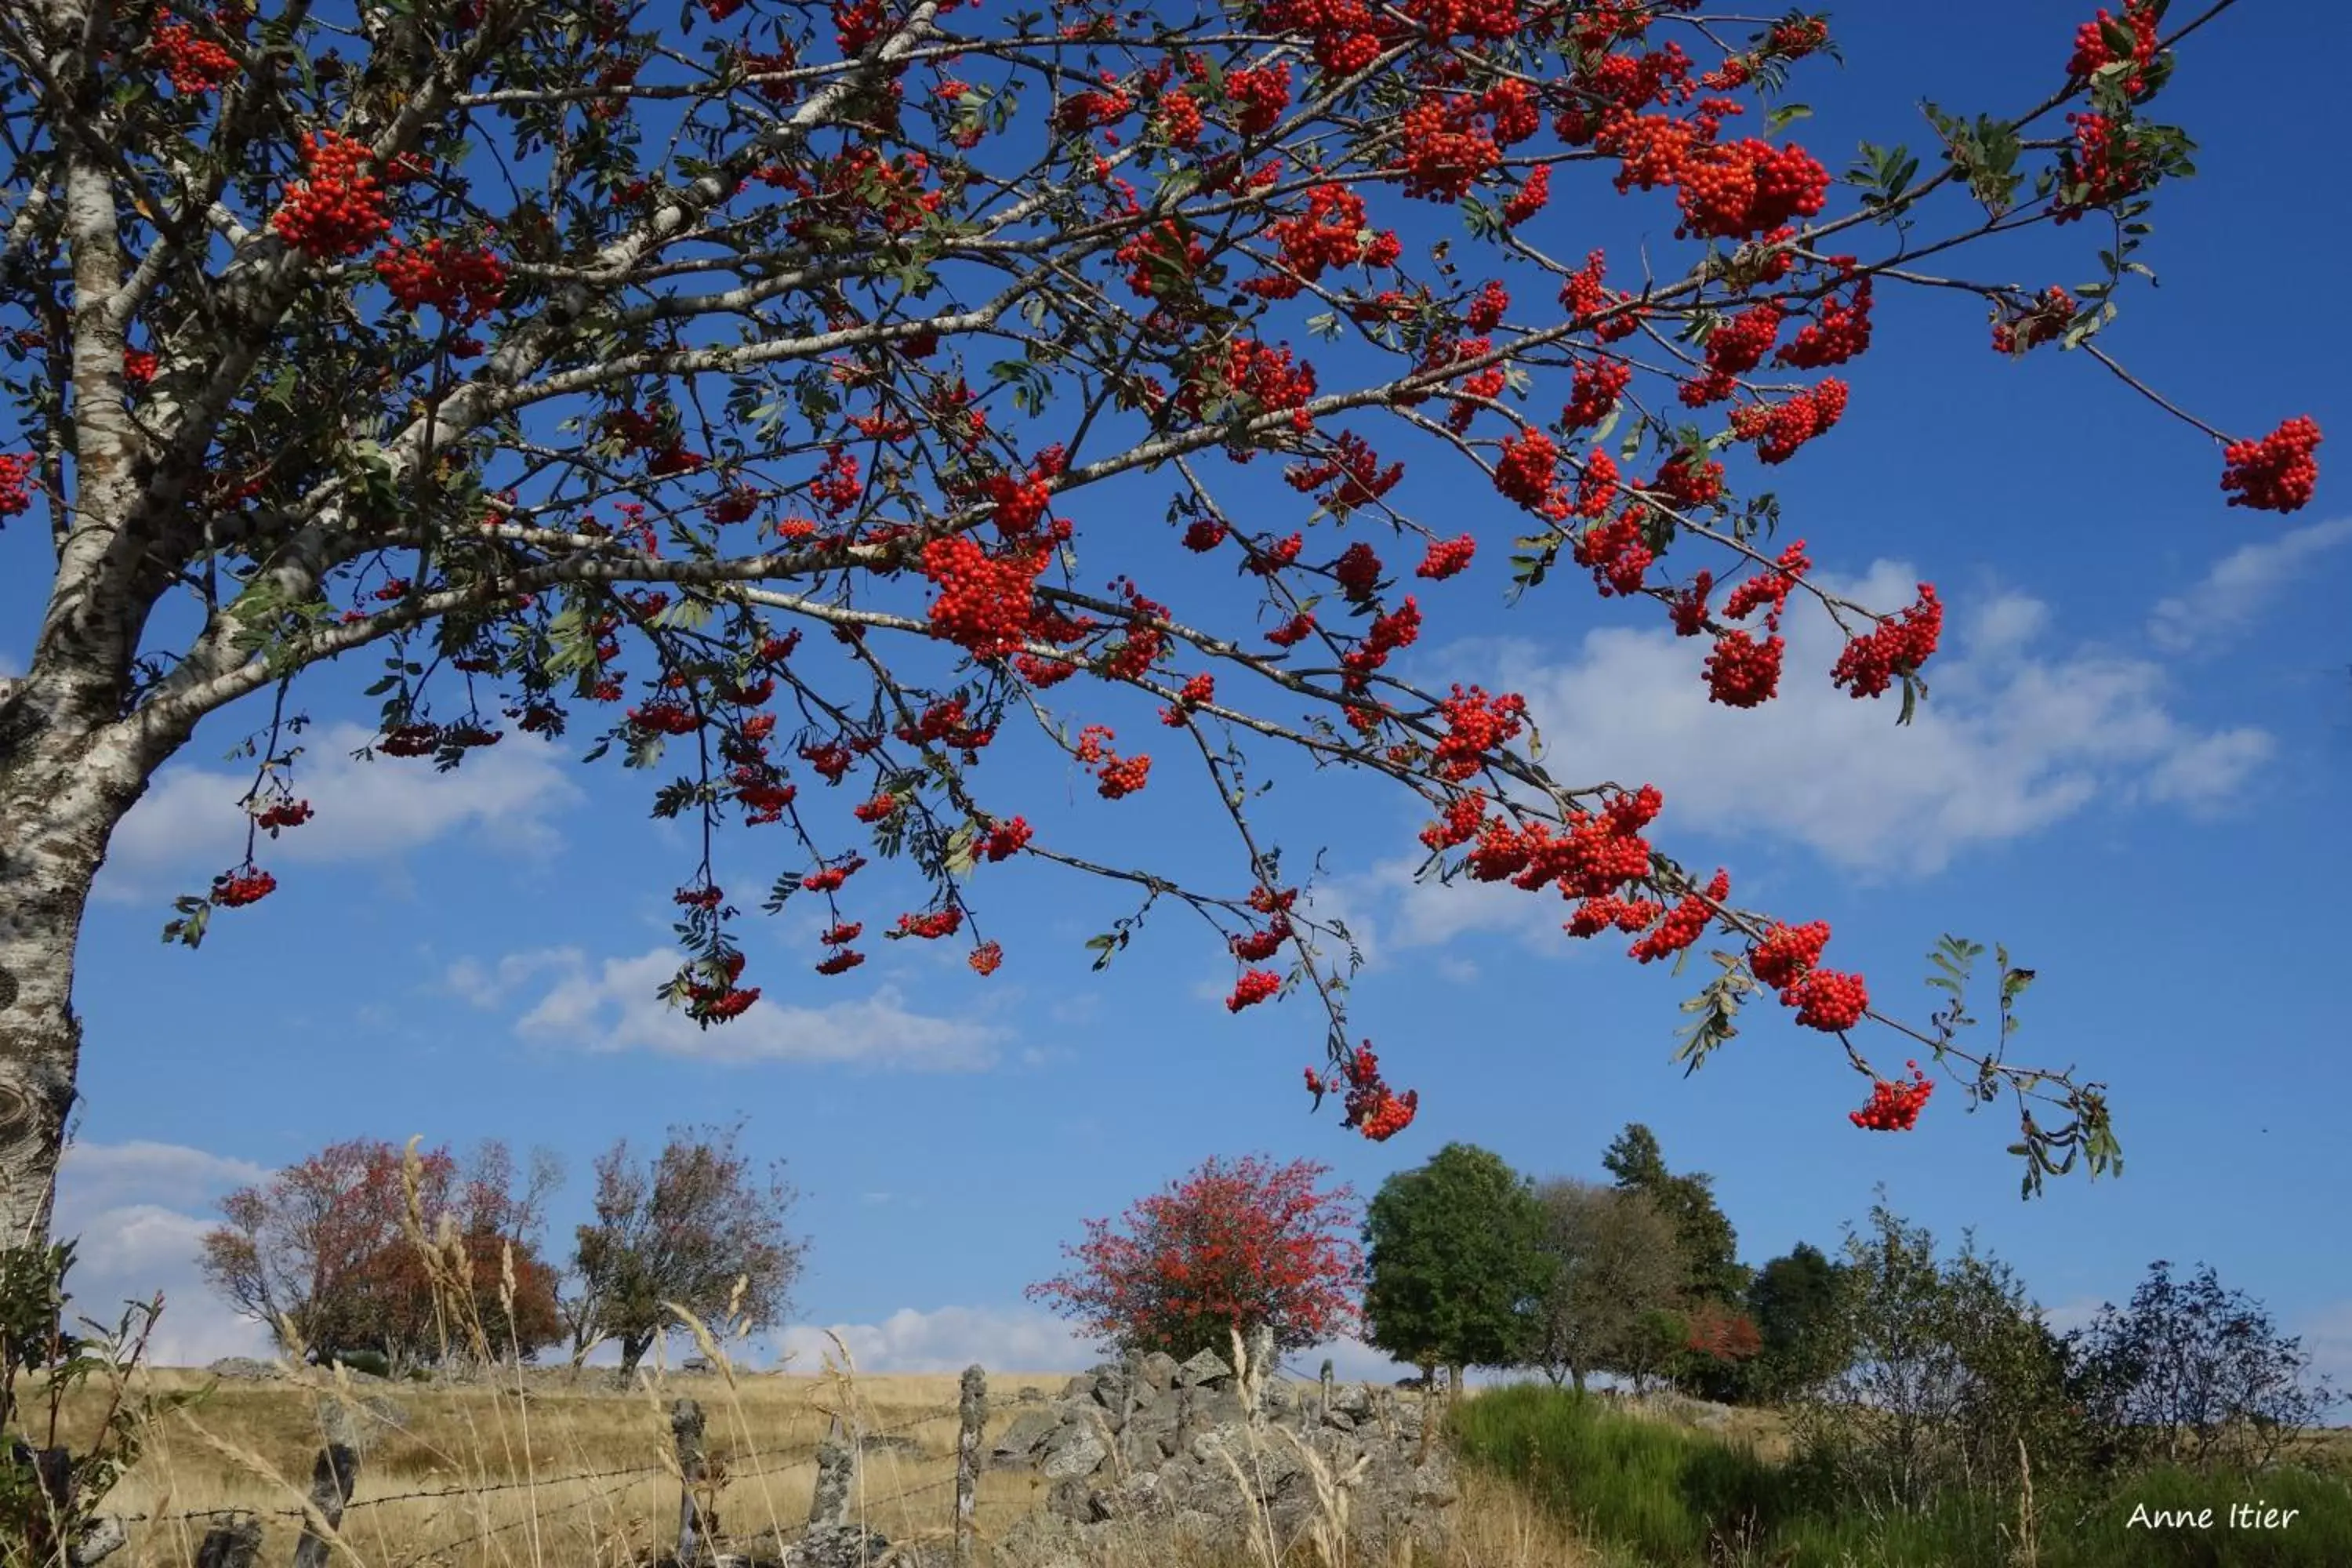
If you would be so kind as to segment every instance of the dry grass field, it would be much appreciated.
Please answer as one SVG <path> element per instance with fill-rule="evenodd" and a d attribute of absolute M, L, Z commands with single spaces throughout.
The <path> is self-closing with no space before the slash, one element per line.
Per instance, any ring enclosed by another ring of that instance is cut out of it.
<path fill-rule="evenodd" d="M 670 1402 L 690 1395 L 705 1409 L 717 1520 L 727 1536 L 796 1531 L 806 1522 L 815 1480 L 814 1449 L 837 1415 L 867 1435 L 851 1514 L 897 1542 L 947 1539 L 951 1533 L 959 1381 L 956 1375 L 656 1374 L 633 1393 L 612 1388 L 609 1373 L 509 1374 L 502 1385 L 445 1386 L 332 1378 L 309 1370 L 297 1380 L 222 1382 L 197 1372 L 162 1370 L 137 1374 L 133 1389 L 159 1393 L 212 1386 L 194 1408 L 167 1415 L 149 1431 L 147 1450 L 110 1498 L 106 1510 L 138 1517 L 120 1562 L 140 1568 L 191 1568 L 205 1531 L 226 1510 L 250 1510 L 265 1517 L 261 1568 L 284 1568 L 301 1529 L 300 1500 L 330 1425 L 358 1434 L 362 1461 L 335 1561 L 362 1568 L 613 1568 L 646 1562 L 673 1543 L 681 1488 L 671 1465 Z M 1465 1475 L 1458 1539 L 1443 1560 L 1467 1568 L 1576 1568 L 1590 1559 L 1528 1500 L 1507 1485 Z M 982 1545 L 1045 1501 L 1045 1483 L 1032 1473 L 982 1471 L 976 1523 Z M 987 1434 L 992 1438 L 1022 1412 L 1022 1391 L 1057 1394 L 1069 1373 L 990 1373 Z M 1113 1552 L 1104 1568 L 1186 1568 L 1160 1542 Z M 87 1398 L 71 1414 L 94 1422 L 96 1405 Z"/>

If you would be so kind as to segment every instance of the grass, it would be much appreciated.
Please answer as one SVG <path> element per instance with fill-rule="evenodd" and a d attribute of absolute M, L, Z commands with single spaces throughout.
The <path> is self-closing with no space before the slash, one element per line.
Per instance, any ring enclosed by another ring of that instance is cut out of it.
<path fill-rule="evenodd" d="M 1670 1419 L 1543 1387 L 1502 1388 L 1457 1407 L 1452 1422 L 1463 1457 L 1474 1468 L 1513 1478 L 1613 1564 L 1675 1568 L 2340 1568 L 2352 1563 L 2352 1489 L 2342 1476 L 2305 1468 L 2278 1470 L 2249 1483 L 2168 1469 L 2146 1473 L 2098 1493 L 2039 1497 L 2030 1526 L 2012 1506 L 1948 1499 L 1933 1513 L 1879 1515 L 1811 1496 L 1782 1462 L 1786 1444 L 1762 1421 L 1726 1436 L 1701 1432 Z M 2154 1509 L 2213 1509 L 2211 1529 L 2128 1529 L 2137 1504 Z M 2230 1529 L 2228 1506 L 2257 1500 L 2300 1512 L 2285 1529 Z"/>
<path fill-rule="evenodd" d="M 836 1415 L 914 1448 L 869 1448 L 860 1465 L 851 1516 L 898 1542 L 946 1540 L 951 1534 L 959 1384 L 957 1375 L 655 1374 L 633 1393 L 610 1388 L 610 1374 L 507 1373 L 497 1384 L 444 1386 L 331 1378 L 310 1369 L 287 1381 L 217 1384 L 194 1409 L 168 1416 L 148 1431 L 146 1450 L 108 1499 L 104 1511 L 141 1515 L 115 1563 L 135 1568 L 189 1568 L 217 1510 L 247 1510 L 265 1516 L 264 1565 L 287 1562 L 300 1529 L 299 1502 L 335 1408 L 362 1435 L 361 1471 L 334 1561 L 359 1568 L 614 1568 L 646 1561 L 674 1542 L 681 1483 L 667 1469 L 670 1400 L 689 1394 L 703 1405 L 716 1479 L 709 1496 L 725 1536 L 798 1532 L 807 1517 L 815 1479 L 814 1451 Z M 1560 1519 L 1505 1476 L 1465 1474 L 1452 1541 L 1415 1568 L 1591 1568 Z M 1312 1557 L 1262 1542 L 1233 1552 L 1173 1552 L 1164 1533 L 1147 1531 L 1107 1545 L 1098 1568 L 1268 1568 Z M 977 1532 L 983 1545 L 1045 1502 L 1045 1483 L 1032 1472 L 982 1471 L 977 1495 Z M 1020 1392 L 1058 1394 L 1067 1373 L 991 1374 L 988 1438 L 1026 1409 Z M 213 1383 L 204 1373 L 163 1370 L 134 1373 L 134 1388 L 159 1394 Z M 97 1389 L 68 1415 L 94 1421 Z M 375 1412 L 396 1408 L 396 1426 Z"/>

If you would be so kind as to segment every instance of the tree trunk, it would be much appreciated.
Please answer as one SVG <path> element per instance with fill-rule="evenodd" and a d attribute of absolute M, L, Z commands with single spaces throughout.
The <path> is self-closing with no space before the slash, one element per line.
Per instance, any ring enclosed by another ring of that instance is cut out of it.
<path fill-rule="evenodd" d="M 1571 1369 L 1574 1390 L 1578 1395 L 1582 1395 L 1587 1392 L 1586 1384 L 1586 1373 L 1581 1365 Z"/>
<path fill-rule="evenodd" d="M 621 1352 L 620 1378 L 625 1383 L 631 1380 L 640 1362 L 652 1346 L 655 1335 L 648 1333 L 624 1333 L 619 1338 Z"/>
<path fill-rule="evenodd" d="M 118 720 L 119 687 L 102 679 L 70 680 L 47 677 L 37 661 L 32 674 L 0 685 L 0 1245 L 37 1244 L 46 1238 L 64 1132 L 75 1099 L 82 1027 L 71 1004 L 76 952 L 88 898 L 114 829 L 143 793 L 152 772 L 184 741 L 186 734 L 161 735 L 137 719 Z"/>

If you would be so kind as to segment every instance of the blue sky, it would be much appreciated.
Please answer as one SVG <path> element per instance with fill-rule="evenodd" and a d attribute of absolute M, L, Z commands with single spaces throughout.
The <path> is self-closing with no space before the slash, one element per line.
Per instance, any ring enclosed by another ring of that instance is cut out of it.
<path fill-rule="evenodd" d="M 2039 973 L 2015 1051 L 2110 1084 L 2128 1172 L 2019 1202 L 2008 1117 L 1938 1096 L 1914 1135 L 1865 1135 L 1844 1121 L 1862 1091 L 1829 1041 L 1761 1005 L 1738 1040 L 1688 1081 L 1670 1060 L 1677 1003 L 1698 987 L 1561 935 L 1551 900 L 1412 887 L 1413 802 L 1282 764 L 1265 817 L 1298 865 L 1327 849 L 1324 902 L 1366 938 L 1354 1022 L 1424 1106 L 1407 1135 L 1371 1146 L 1307 1113 L 1297 1070 L 1319 1056 L 1320 1019 L 1296 1002 L 1228 1016 L 1231 962 L 1172 910 L 1100 975 L 1080 944 L 1129 906 L 1118 893 L 1038 866 L 990 868 L 977 891 L 1006 967 L 978 982 L 951 952 L 884 942 L 847 978 L 811 976 L 815 911 L 748 919 L 743 936 L 767 999 L 739 1025 L 701 1035 L 652 999 L 671 966 L 669 893 L 693 867 L 687 837 L 646 817 L 652 779 L 516 735 L 456 773 L 346 760 L 372 721 L 373 663 L 318 672 L 299 702 L 318 723 L 301 786 L 319 816 L 265 858 L 281 890 L 223 917 L 200 953 L 158 943 L 170 900 L 236 858 L 244 778 L 221 758 L 267 709 L 217 716 L 125 824 L 90 914 L 79 979 L 87 1104 L 63 1201 L 86 1235 L 88 1295 L 168 1288 L 167 1356 L 201 1361 L 252 1341 L 197 1285 L 187 1259 L 219 1194 L 336 1138 L 548 1143 L 572 1165 L 557 1234 L 584 1212 L 588 1159 L 617 1135 L 656 1142 L 667 1122 L 746 1117 L 752 1149 L 789 1159 L 812 1248 L 789 1350 L 835 1324 L 872 1367 L 1069 1365 L 1082 1354 L 1022 1297 L 1089 1215 L 1111 1215 L 1211 1155 L 1314 1156 L 1366 1193 L 1452 1139 L 1486 1144 L 1531 1174 L 1588 1174 L 1620 1125 L 1646 1121 L 1675 1168 L 1711 1171 L 1749 1260 L 1836 1237 L 1884 1182 L 1896 1208 L 1953 1242 L 1964 1227 L 2015 1265 L 2062 1323 L 2127 1293 L 2150 1260 L 2208 1261 L 2352 1374 L 2352 1268 L 2336 1244 L 2347 1183 L 2329 1149 L 2352 1075 L 2327 974 L 2352 858 L 2339 816 L 2352 737 L 2352 646 L 2337 614 L 2352 578 L 2352 510 L 2324 447 L 2320 500 L 2289 519 L 2222 507 L 2218 452 L 2080 355 L 1999 360 L 1969 299 L 1886 289 L 1844 423 L 1770 479 L 1822 572 L 1890 609 L 1931 578 L 1951 614 L 1918 723 L 1829 689 L 1836 634 L 1799 612 L 1780 701 L 1748 714 L 1706 704 L 1696 647 L 1564 576 L 1501 614 L 1511 510 L 1425 463 L 1398 498 L 1441 533 L 1477 532 L 1478 565 L 1437 591 L 1409 674 L 1525 690 L 1563 775 L 1658 783 L 1661 844 L 1693 867 L 1730 866 L 1741 901 L 1835 926 L 1834 963 L 1867 973 L 1875 1002 L 1925 1018 L 1924 954 L 1941 931 L 2000 942 Z M 2200 178 L 2164 192 L 2147 258 L 2161 276 L 2101 342 L 2221 428 L 2255 436 L 2296 413 L 2349 429 L 2339 373 L 2347 338 L 2316 289 L 2352 237 L 2342 163 L 2307 135 L 2352 30 L 2337 7 L 2282 3 L 2237 7 L 2193 38 L 2160 108 L 2200 140 Z M 1818 110 L 1793 132 L 1839 171 L 1856 140 L 1925 142 L 1915 100 L 2004 111 L 2040 98 L 2064 60 L 2077 7 L 2014 1 L 1966 8 L 1865 6 L 1834 18 L 1848 66 L 1810 63 L 1789 95 Z M 989 771 L 998 798 L 1072 847 L 1234 870 L 1193 782 L 1171 774 L 1118 805 L 1033 751 Z M 1668 197 L 1617 199 L 1591 174 L 1559 184 L 1543 244 L 1676 257 Z M 22 667 L 47 564 L 36 529 L 0 532 L 0 669 Z M 2077 284 L 2096 243 L 2079 228 L 1954 268 Z M 719 879 L 741 895 L 783 870 L 782 845 L 737 830 L 720 847 Z M 1156 534 L 1134 553 L 1153 590 L 1192 571 Z M 1306 510 L 1262 473 L 1253 500 Z M 1101 700 L 1073 683 L 1066 711 L 1095 718 Z"/>

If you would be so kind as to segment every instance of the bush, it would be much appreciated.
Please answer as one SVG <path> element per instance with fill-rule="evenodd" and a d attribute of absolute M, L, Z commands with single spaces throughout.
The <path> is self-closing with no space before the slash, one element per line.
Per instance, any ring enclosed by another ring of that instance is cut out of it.
<path fill-rule="evenodd" d="M 1619 1411 L 1599 1399 L 1532 1384 L 1493 1391 L 1455 1407 L 1449 1419 L 1455 1444 L 1466 1463 L 1511 1478 L 1614 1561 L 1658 1568 L 1720 1568 L 1762 1563 L 1783 1568 L 1976 1568 L 2026 1561 L 2045 1568 L 2335 1568 L 2352 1563 L 2352 1484 L 2298 1469 L 2274 1469 L 2250 1482 L 2170 1468 L 2103 1481 L 2035 1482 L 2032 1551 L 2023 1552 L 2017 1501 L 1960 1488 L 1939 1490 L 1914 1508 L 1873 1504 L 1826 1486 L 1821 1470 L 1767 1463 L 1751 1447 Z M 2255 1500 L 2299 1511 L 2290 1526 L 2272 1530 L 2230 1527 L 2229 1507 Z M 2212 1510 L 2212 1528 L 2128 1528 L 2136 1506 L 2155 1510 Z"/>

